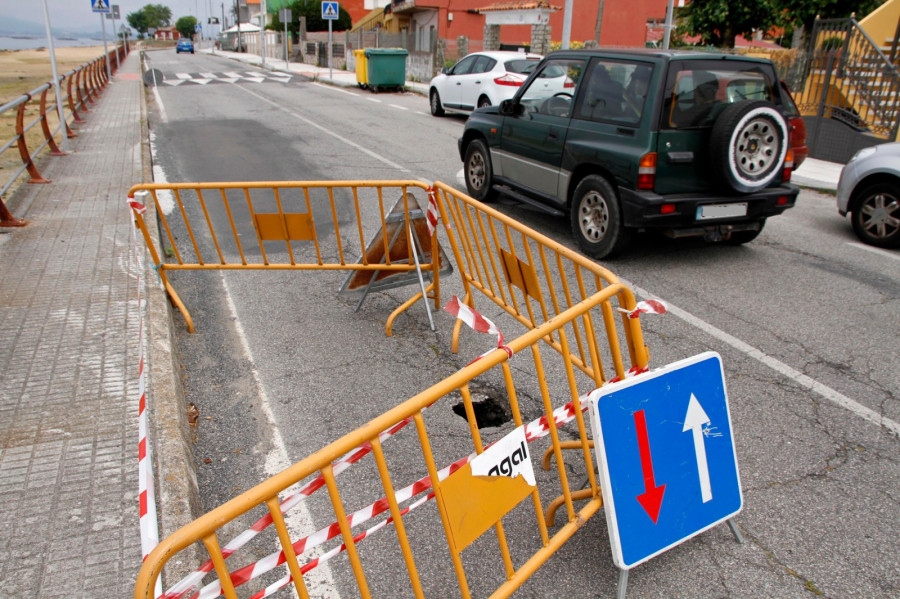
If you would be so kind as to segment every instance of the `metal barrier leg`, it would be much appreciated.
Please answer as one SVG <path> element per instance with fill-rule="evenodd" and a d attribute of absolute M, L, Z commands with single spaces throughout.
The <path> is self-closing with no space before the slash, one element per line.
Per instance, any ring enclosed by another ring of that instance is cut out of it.
<path fill-rule="evenodd" d="M 432 331 L 435 331 L 435 326 L 433 320 L 431 309 L 428 303 L 427 293 L 419 258 L 419 243 L 411 227 L 408 227 L 410 236 L 413 242 L 411 246 L 416 267 L 417 276 L 420 284 L 423 299 L 427 312 L 430 325 Z M 438 259 L 437 257 L 433 256 L 433 260 Z"/>

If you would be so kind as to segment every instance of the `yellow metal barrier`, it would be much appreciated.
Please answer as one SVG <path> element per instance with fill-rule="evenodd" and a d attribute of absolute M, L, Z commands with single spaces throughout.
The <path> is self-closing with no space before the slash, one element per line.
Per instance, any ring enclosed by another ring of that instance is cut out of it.
<path fill-rule="evenodd" d="M 636 306 L 632 292 L 609 271 L 448 186 L 436 182 L 432 188 L 465 290 L 464 304 L 483 296 L 502 309 L 500 327 L 524 327 L 524 331 L 450 376 L 170 535 L 147 557 L 136 582 L 135 598 L 150 598 L 167 563 L 182 550 L 201 540 L 211 559 L 182 580 L 168 580 L 164 597 L 237 597 L 238 588 L 253 597 L 265 597 L 290 584 L 303 599 L 310 596 L 309 580 L 326 560 L 334 572 L 331 584 L 361 596 L 448 596 L 447 588 L 458 587 L 461 596 L 509 597 L 603 505 L 580 398 L 610 379 L 646 369 L 647 357 L 638 320 L 617 315 Z M 534 478 L 476 474 L 475 466 L 510 439 L 523 440 L 495 472 L 544 452 L 544 469 L 534 471 Z M 476 417 L 477 395 L 492 394 L 503 401 L 513 423 L 481 430 Z M 302 501 L 317 524 L 292 536 L 284 518 Z M 466 423 L 447 413 L 450 400 L 462 402 Z M 564 508 L 565 520 L 554 532 L 553 516 L 557 508 Z M 570 472 L 586 479 L 584 488 L 571 488 Z M 375 496 L 361 481 L 381 481 Z M 461 335 L 457 324 L 452 343 L 455 349 Z M 392 524 L 393 535 L 375 533 Z M 476 551 L 478 560 L 465 559 L 466 551 Z M 564 464 L 563 449 L 571 449 L 569 462 Z M 222 547 L 222 535 L 235 535 Z"/>
<path fill-rule="evenodd" d="M 185 318 L 190 333 L 194 331 L 193 319 L 171 284 L 167 272 L 183 270 L 351 270 L 381 273 L 407 273 L 416 271 L 413 232 L 422 240 L 423 218 L 419 224 L 410 220 L 409 213 L 420 208 L 414 201 L 412 191 L 419 190 L 419 200 L 426 200 L 428 185 L 417 181 L 351 181 L 285 182 L 268 182 L 140 184 L 130 188 L 129 198 L 146 191 L 154 202 L 164 235 L 162 248 L 156 248 L 141 214 L 133 212 L 168 296 Z M 439 261 L 431 262 L 431 256 L 438 255 L 436 246 L 427 245 L 419 258 L 422 271 L 429 273 L 432 281 L 426 290 L 439 306 Z M 397 239 L 386 224 L 386 215 L 395 201 L 400 201 L 407 219 L 401 236 L 403 257 L 397 259 Z M 364 223 L 380 223 L 382 229 L 373 235 L 371 246 L 382 245 L 381 260 L 372 260 L 365 237 Z M 391 335 L 390 326 L 397 314 L 423 296 L 419 293 L 392 314 L 386 332 Z M 164 255 L 175 262 L 163 261 Z"/>

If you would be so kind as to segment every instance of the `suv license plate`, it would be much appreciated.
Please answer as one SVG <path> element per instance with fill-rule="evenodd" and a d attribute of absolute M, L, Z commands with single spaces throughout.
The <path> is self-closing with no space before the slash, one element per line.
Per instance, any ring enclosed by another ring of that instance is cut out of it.
<path fill-rule="evenodd" d="M 698 206 L 697 211 L 696 219 L 701 220 L 727 218 L 746 216 L 748 203 L 742 203 L 719 204 L 709 205 L 704 205 Z"/>

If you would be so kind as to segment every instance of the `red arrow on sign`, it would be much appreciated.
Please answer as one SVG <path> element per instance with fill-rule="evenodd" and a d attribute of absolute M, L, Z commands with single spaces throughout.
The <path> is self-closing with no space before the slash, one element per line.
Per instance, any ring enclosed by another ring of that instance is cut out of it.
<path fill-rule="evenodd" d="M 655 482 L 647 428 L 644 410 L 638 410 L 634 415 L 642 470 L 645 488 L 645 492 L 635 497 L 656 525 L 665 489 L 665 483 L 657 487 Z"/>

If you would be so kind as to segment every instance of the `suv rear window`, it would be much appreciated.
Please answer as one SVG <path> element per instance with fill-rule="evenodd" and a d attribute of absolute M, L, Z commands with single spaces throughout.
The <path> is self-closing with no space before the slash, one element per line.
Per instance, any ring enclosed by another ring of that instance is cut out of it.
<path fill-rule="evenodd" d="M 711 126 L 726 105 L 746 100 L 763 100 L 778 104 L 775 88 L 777 82 L 773 77 L 774 73 L 760 65 L 722 61 L 694 61 L 672 67 L 669 73 L 666 86 L 666 100 L 662 126 L 669 129 L 679 129 Z"/>

